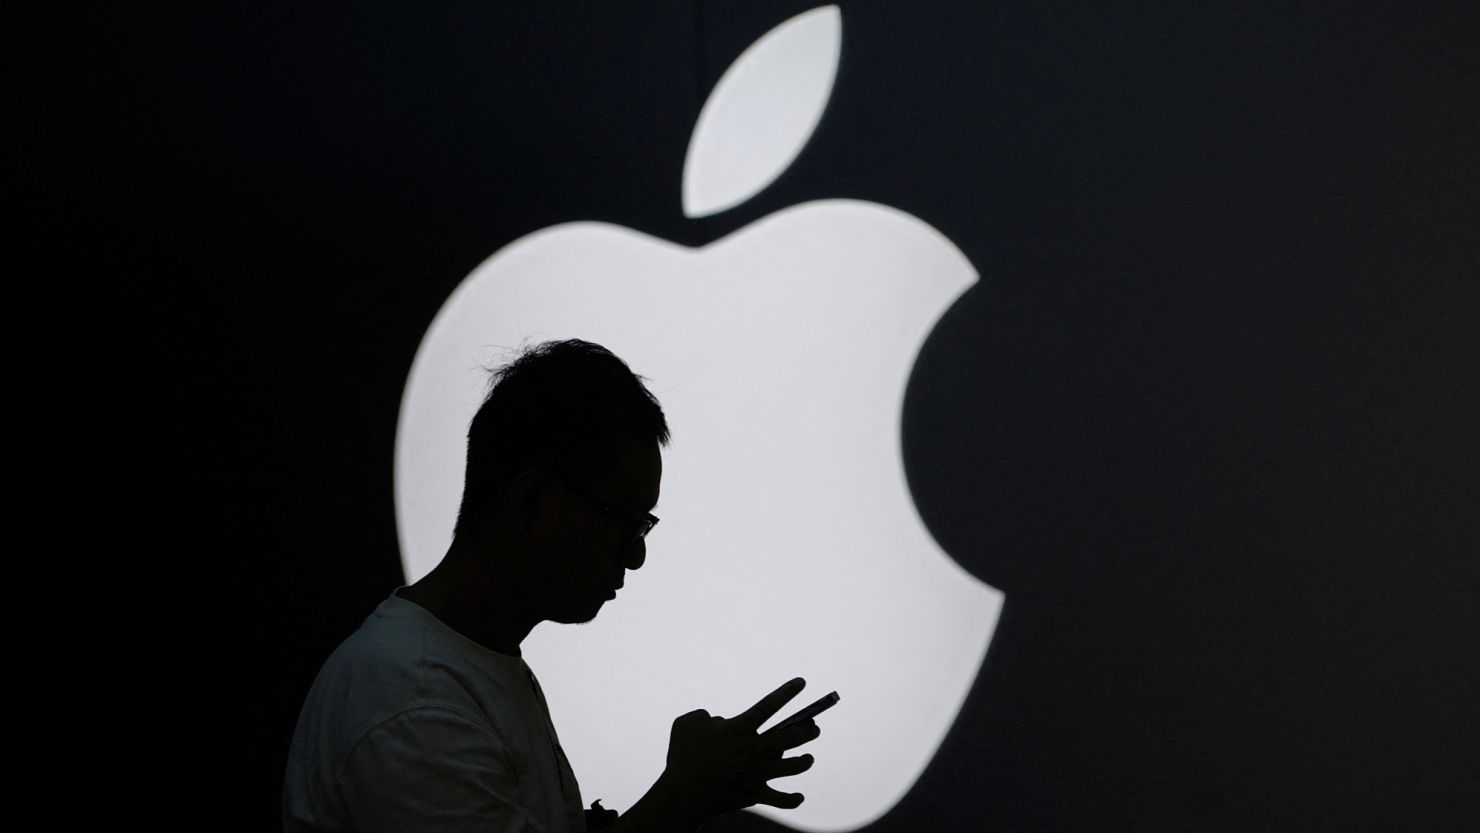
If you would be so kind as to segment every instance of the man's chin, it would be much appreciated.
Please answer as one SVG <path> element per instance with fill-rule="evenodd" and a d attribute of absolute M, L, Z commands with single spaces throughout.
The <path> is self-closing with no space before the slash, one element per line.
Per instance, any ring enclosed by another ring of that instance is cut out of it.
<path fill-rule="evenodd" d="M 553 619 L 556 623 L 582 625 L 587 624 L 594 620 L 608 599 L 602 599 L 580 609 L 572 609 Z"/>

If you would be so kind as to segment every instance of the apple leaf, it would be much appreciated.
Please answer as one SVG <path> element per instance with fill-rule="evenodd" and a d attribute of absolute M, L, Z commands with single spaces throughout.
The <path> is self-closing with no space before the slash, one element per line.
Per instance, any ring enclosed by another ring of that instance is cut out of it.
<path fill-rule="evenodd" d="M 685 158 L 682 197 L 684 214 L 691 219 L 711 215 L 739 205 L 772 183 L 797 157 L 819 122 L 833 86 L 841 47 L 841 15 L 837 5 L 828 5 L 809 10 L 780 24 L 748 47 L 721 77 L 700 112 Z"/>

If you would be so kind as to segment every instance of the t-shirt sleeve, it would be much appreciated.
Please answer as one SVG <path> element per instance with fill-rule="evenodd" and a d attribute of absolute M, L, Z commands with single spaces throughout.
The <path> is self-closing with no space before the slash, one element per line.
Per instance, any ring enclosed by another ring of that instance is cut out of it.
<path fill-rule="evenodd" d="M 474 833 L 546 833 L 522 804 L 517 772 L 512 767 L 503 741 L 492 727 L 449 708 L 423 707 L 405 711 L 371 729 L 351 750 L 339 775 L 351 823 L 359 833 Z"/>

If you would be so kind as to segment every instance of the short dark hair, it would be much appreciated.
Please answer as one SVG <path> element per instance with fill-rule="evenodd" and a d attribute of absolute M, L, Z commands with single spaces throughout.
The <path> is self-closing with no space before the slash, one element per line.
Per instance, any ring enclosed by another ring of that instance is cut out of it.
<path fill-rule="evenodd" d="M 468 433 L 465 486 L 454 535 L 464 533 L 470 518 L 490 510 L 499 486 L 528 467 L 545 466 L 567 472 L 608 447 L 615 433 L 666 446 L 670 431 L 658 400 L 625 362 L 600 345 L 576 339 L 546 342 L 521 349 L 513 360 L 492 372 L 491 390 L 472 420 Z"/>

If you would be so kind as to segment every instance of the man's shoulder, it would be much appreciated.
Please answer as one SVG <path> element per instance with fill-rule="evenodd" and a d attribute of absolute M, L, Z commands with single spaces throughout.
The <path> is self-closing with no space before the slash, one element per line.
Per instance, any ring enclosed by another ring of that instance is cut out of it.
<path fill-rule="evenodd" d="M 358 628 L 341 642 L 324 662 L 314 687 L 326 689 L 334 701 L 345 705 L 370 699 L 386 701 L 383 708 L 399 710 L 416 704 L 417 700 L 428 695 L 429 669 L 437 664 L 439 654 L 444 653 L 426 623 L 393 598 L 379 605 Z"/>
<path fill-rule="evenodd" d="M 364 673 L 416 664 L 423 654 L 424 626 L 413 618 L 395 613 L 387 614 L 387 603 L 382 603 L 351 633 L 332 651 L 322 666 L 320 676 Z"/>
<path fill-rule="evenodd" d="M 481 678 L 480 657 L 466 654 L 431 616 L 408 602 L 392 598 L 381 604 L 325 660 L 306 697 L 292 741 L 285 777 L 284 819 L 346 819 L 345 767 L 361 767 L 375 783 L 377 767 L 412 765 L 426 749 L 454 749 L 460 743 L 482 761 L 503 754 L 500 727 L 490 714 L 498 712 L 498 693 L 490 694 Z"/>
<path fill-rule="evenodd" d="M 395 605 L 394 598 L 378 605 L 354 632 L 348 635 L 332 653 L 325 663 L 326 667 L 358 668 L 415 663 L 423 656 L 426 637 L 426 624 Z"/>
<path fill-rule="evenodd" d="M 454 709 L 471 715 L 486 714 L 490 705 L 503 698 L 505 689 L 521 672 L 519 659 L 494 655 L 451 630 L 415 604 L 394 595 L 379 605 L 355 632 L 345 639 L 332 653 L 323 665 L 310 698 L 321 697 L 363 725 L 386 719 L 409 709 L 427 707 Z"/>

